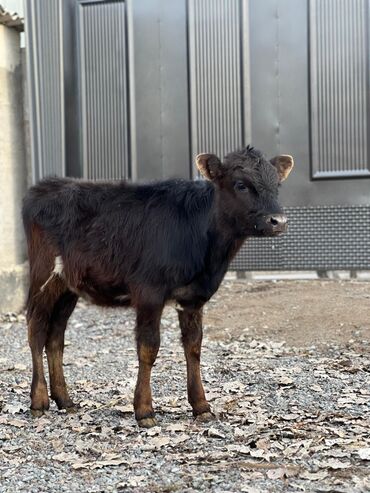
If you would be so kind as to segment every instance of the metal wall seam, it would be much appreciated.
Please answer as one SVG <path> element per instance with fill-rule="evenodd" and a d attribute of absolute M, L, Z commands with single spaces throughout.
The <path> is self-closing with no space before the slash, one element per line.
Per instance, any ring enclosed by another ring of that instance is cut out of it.
<path fill-rule="evenodd" d="M 367 32 L 367 16 L 368 0 L 350 0 L 350 6 L 347 0 L 330 0 L 326 1 L 310 0 L 310 57 L 311 79 L 311 112 L 312 164 L 313 178 L 325 178 L 370 176 L 370 165 L 368 151 L 369 90 L 368 71 L 369 46 Z"/>
<path fill-rule="evenodd" d="M 244 143 L 244 126 L 243 122 L 244 110 L 241 106 L 243 100 L 242 93 L 242 50 L 241 43 L 244 38 L 241 31 L 243 25 L 240 21 L 242 15 L 241 0 L 189 0 L 188 4 L 189 22 L 189 36 L 191 115 L 192 143 L 192 151 L 193 155 L 199 152 L 211 152 L 216 153 L 222 157 Z"/>
<path fill-rule="evenodd" d="M 52 0 L 46 3 L 36 0 L 26 0 L 25 4 L 28 68 L 31 113 L 32 157 L 33 178 L 34 182 L 47 175 L 65 175 L 65 157 L 64 148 L 65 144 L 64 125 L 64 101 L 63 64 L 62 37 L 61 0 Z"/>
<path fill-rule="evenodd" d="M 126 33 L 126 15 L 125 2 L 83 4 L 79 5 L 80 57 L 81 84 L 80 91 L 82 103 L 82 119 L 83 163 L 84 177 L 96 179 L 119 179 L 126 178 L 129 169 L 128 160 L 128 99 L 126 78 L 127 74 Z"/>

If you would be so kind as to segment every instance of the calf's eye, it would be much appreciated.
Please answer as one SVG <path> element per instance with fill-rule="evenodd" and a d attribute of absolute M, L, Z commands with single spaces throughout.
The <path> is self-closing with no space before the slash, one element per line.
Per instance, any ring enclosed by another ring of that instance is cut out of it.
<path fill-rule="evenodd" d="M 240 181 L 236 181 L 234 185 L 234 189 L 238 191 L 248 191 L 248 187 L 247 186 L 244 182 L 239 180 Z"/>

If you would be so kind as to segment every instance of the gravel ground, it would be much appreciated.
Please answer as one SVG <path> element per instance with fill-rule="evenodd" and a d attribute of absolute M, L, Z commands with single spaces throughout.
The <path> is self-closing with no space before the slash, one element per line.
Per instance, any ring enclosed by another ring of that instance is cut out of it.
<path fill-rule="evenodd" d="M 31 369 L 24 315 L 3 315 L 0 327 L 2 342 L 0 353 L 0 492 L 190 492 L 197 491 L 262 493 L 269 492 L 336 492 L 357 493 L 370 491 L 370 448 L 369 323 L 356 319 L 355 303 L 363 304 L 370 291 L 370 283 L 331 282 L 326 284 L 309 282 L 252 283 L 227 281 L 207 311 L 202 363 L 205 388 L 217 419 L 211 423 L 195 424 L 186 397 L 185 367 L 175 309 L 166 308 L 163 319 L 161 349 L 153 373 L 153 391 L 159 426 L 148 430 L 138 429 L 133 418 L 132 399 L 137 369 L 133 332 L 134 316 L 132 311 L 110 310 L 79 304 L 70 322 L 65 353 L 65 372 L 72 396 L 81 406 L 76 414 L 70 415 L 56 409 L 54 404 L 46 415 L 38 419 L 32 419 L 28 412 Z M 312 325 L 312 334 L 320 332 L 320 344 L 314 344 L 302 333 L 302 346 L 289 336 L 295 322 L 291 315 L 287 321 L 288 342 L 284 342 L 283 320 L 278 321 L 264 313 L 264 329 L 257 331 L 262 304 L 293 292 L 292 305 L 300 306 L 297 321 L 311 311 L 306 299 L 317 294 L 318 285 L 327 293 L 332 286 L 336 293 L 331 309 L 323 296 L 321 312 L 325 328 L 325 312 L 329 311 L 333 326 L 341 326 L 341 337 L 336 340 L 328 327 L 321 333 L 317 316 Z M 337 297 L 339 292 L 349 300 L 346 310 L 352 312 L 353 327 L 335 317 L 335 311 L 344 309 Z M 236 295 L 250 305 L 250 318 L 235 306 Z M 228 313 L 239 320 L 235 332 Z M 331 335 L 326 342 L 325 330 Z"/>

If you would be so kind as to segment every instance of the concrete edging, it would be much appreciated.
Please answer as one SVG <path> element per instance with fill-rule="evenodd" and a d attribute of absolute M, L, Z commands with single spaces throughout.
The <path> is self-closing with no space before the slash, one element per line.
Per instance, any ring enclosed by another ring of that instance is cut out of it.
<path fill-rule="evenodd" d="M 8 269 L 0 269 L 0 313 L 6 313 L 13 312 L 18 313 L 24 309 L 26 300 L 28 285 L 28 280 L 29 276 L 28 271 L 28 264 L 26 261 L 24 264 L 18 265 Z"/>

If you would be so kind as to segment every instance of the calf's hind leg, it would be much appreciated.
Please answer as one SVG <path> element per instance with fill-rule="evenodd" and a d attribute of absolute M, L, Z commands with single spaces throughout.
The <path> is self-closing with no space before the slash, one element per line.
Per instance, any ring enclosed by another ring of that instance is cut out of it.
<path fill-rule="evenodd" d="M 43 350 L 47 340 L 52 311 L 56 301 L 61 295 L 65 289 L 64 283 L 55 277 L 39 289 L 31 283 L 27 314 L 28 326 L 28 338 L 32 356 L 33 371 L 31 389 L 31 413 L 35 416 L 40 416 L 44 411 L 49 409 L 49 400 L 43 365 Z"/>
<path fill-rule="evenodd" d="M 78 296 L 68 290 L 60 296 L 55 304 L 51 315 L 46 343 L 46 351 L 48 363 L 50 383 L 51 397 L 56 403 L 59 409 L 65 409 L 72 412 L 75 408 L 74 404 L 69 395 L 64 377 L 63 366 L 64 336 L 68 320 L 74 309 L 78 300 Z"/>
<path fill-rule="evenodd" d="M 160 344 L 160 322 L 163 306 L 155 306 L 146 304 L 137 307 L 137 319 L 136 332 L 137 350 L 139 362 L 139 368 L 137 382 L 135 390 L 134 401 L 135 416 L 139 426 L 148 428 L 157 425 L 152 404 L 152 398 L 150 382 L 152 368 L 156 359 Z"/>
<path fill-rule="evenodd" d="M 195 310 L 185 309 L 177 312 L 178 314 L 187 366 L 187 382 L 188 398 L 193 410 L 193 415 L 197 417 L 201 421 L 206 421 L 213 418 L 210 410 L 210 406 L 206 399 L 201 379 L 200 368 L 201 345 L 203 333 L 202 324 L 202 309 Z"/>
<path fill-rule="evenodd" d="M 28 322 L 28 338 L 32 356 L 33 373 L 31 387 L 31 413 L 35 416 L 41 416 L 45 410 L 49 410 L 49 400 L 43 365 L 43 351 L 46 341 L 49 319 L 48 313 L 35 310 Z"/>

